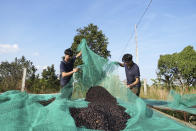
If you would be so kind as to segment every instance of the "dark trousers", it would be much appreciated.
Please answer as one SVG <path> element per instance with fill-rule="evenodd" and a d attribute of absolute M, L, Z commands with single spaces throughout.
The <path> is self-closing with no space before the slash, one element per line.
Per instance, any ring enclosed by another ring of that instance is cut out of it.
<path fill-rule="evenodd" d="M 131 91 L 136 95 L 139 97 L 140 91 L 140 87 L 134 87 L 130 89 L 132 90 Z"/>
<path fill-rule="evenodd" d="M 61 91 L 61 97 L 64 98 L 71 99 L 72 95 L 73 87 L 72 82 L 70 82 L 64 86 L 62 86 Z"/>

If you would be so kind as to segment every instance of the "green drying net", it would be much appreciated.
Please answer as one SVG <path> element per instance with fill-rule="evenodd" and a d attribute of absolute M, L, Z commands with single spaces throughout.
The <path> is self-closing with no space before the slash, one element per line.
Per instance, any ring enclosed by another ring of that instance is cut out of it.
<path fill-rule="evenodd" d="M 29 94 L 25 92 L 14 91 L 8 91 L 0 95 L 0 130 L 5 131 L 69 131 L 92 130 L 85 127 L 76 127 L 75 122 L 70 113 L 69 108 L 78 108 L 87 107 L 89 103 L 84 100 L 85 96 L 86 98 L 86 93 L 90 87 L 97 85 L 104 87 L 109 93 L 117 99 L 118 104 L 126 108 L 125 112 L 129 114 L 132 117 L 127 121 L 125 130 L 130 131 L 190 131 L 194 130 L 163 115 L 147 107 L 145 102 L 132 93 L 129 89 L 126 88 L 124 84 L 120 81 L 119 74 L 117 70 L 118 66 L 117 64 L 101 57 L 96 54 L 88 47 L 85 39 L 83 39 L 78 47 L 78 51 L 82 51 L 82 57 L 83 65 L 80 66 L 80 71 L 74 74 L 74 75 L 68 84 L 63 88 L 59 94 L 51 94 L 43 95 Z M 55 100 L 46 106 L 44 106 L 38 102 L 51 99 L 52 98 L 56 98 Z M 175 102 L 179 104 L 181 102 Z"/>
<path fill-rule="evenodd" d="M 192 114 L 196 114 L 196 94 L 189 94 L 181 95 L 172 90 L 171 90 L 169 95 L 168 98 L 168 104 L 166 106 L 172 109 L 179 110 L 180 110 L 191 113 Z"/>

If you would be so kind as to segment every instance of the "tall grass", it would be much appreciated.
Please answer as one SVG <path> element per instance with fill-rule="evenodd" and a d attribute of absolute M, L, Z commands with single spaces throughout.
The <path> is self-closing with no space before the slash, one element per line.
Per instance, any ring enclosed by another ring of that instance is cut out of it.
<path fill-rule="evenodd" d="M 147 88 L 147 95 L 144 94 L 144 89 L 145 88 L 141 87 L 140 96 L 142 98 L 152 99 L 161 100 L 167 100 L 168 96 L 170 92 L 170 90 L 166 88 L 158 87 L 151 86 Z M 171 89 L 182 95 L 185 94 L 196 94 L 196 90 L 195 88 L 185 89 L 183 92 L 182 88 L 178 87 L 180 88 Z"/>

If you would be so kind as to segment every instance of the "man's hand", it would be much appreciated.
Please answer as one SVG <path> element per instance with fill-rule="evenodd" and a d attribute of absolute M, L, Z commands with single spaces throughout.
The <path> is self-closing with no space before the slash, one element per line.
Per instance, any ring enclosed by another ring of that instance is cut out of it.
<path fill-rule="evenodd" d="M 82 54 L 81 50 L 76 56 L 76 58 L 80 57 Z"/>
<path fill-rule="evenodd" d="M 133 87 L 132 84 L 127 84 L 126 88 L 130 88 L 131 89 Z"/>
<path fill-rule="evenodd" d="M 79 71 L 79 68 L 74 68 L 73 71 L 74 73 Z"/>
<path fill-rule="evenodd" d="M 122 63 L 118 62 L 118 64 L 122 67 L 124 67 L 124 63 Z"/>
<path fill-rule="evenodd" d="M 62 72 L 62 77 L 65 77 L 70 76 L 74 73 L 79 71 L 79 68 L 74 68 L 72 71 L 68 72 Z"/>

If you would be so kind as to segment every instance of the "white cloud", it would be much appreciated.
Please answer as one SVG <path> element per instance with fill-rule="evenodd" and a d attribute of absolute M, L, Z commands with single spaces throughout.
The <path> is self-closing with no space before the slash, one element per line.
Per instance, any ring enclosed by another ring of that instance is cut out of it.
<path fill-rule="evenodd" d="M 14 45 L 8 44 L 0 44 L 0 54 L 13 53 L 18 51 L 19 49 L 18 44 L 12 44 Z"/>

